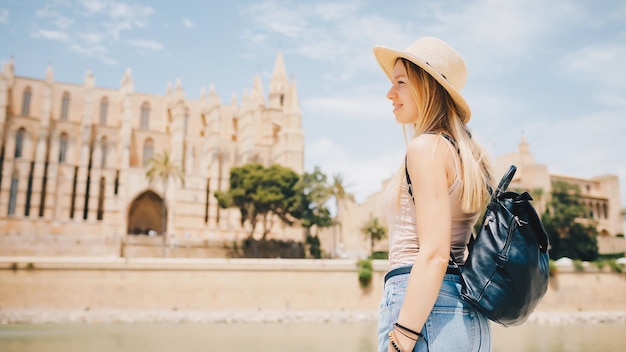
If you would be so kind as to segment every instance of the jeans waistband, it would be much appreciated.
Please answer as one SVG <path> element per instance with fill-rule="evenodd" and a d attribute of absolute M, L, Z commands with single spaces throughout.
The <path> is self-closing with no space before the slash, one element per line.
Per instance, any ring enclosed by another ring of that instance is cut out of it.
<path fill-rule="evenodd" d="M 384 283 L 385 283 L 391 278 L 398 275 L 408 274 L 411 272 L 412 266 L 413 265 L 408 265 L 410 266 L 405 266 L 393 269 L 386 274 L 384 279 Z M 461 270 L 457 267 L 452 266 L 448 266 L 445 274 L 461 275 Z"/>

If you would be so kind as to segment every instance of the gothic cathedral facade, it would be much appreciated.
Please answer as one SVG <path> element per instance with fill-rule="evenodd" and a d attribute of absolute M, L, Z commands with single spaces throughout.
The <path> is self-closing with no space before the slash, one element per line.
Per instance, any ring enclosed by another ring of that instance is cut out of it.
<path fill-rule="evenodd" d="M 82 84 L 55 82 L 53 68 L 47 67 L 44 80 L 15 76 L 13 62 L 4 63 L 0 77 L 0 225 L 4 235 L 84 235 L 121 237 L 126 235 L 174 233 L 191 237 L 224 240 L 240 239 L 242 231 L 237 212 L 219 208 L 213 192 L 227 189 L 230 168 L 250 162 L 259 162 L 266 165 L 277 163 L 290 168 L 300 175 L 303 171 L 304 138 L 301 113 L 295 81 L 288 79 L 282 54 L 278 53 L 269 86 L 269 93 L 266 100 L 260 77 L 255 76 L 252 89 L 244 91 L 239 104 L 236 95 L 224 105 L 212 86 L 196 100 L 186 98 L 181 82 L 177 80 L 173 87 L 168 83 L 166 95 L 153 95 L 135 91 L 130 70 L 125 71 L 118 90 L 95 87 L 95 77 L 88 71 Z M 165 154 L 179 166 L 183 176 L 181 181 L 148 180 L 146 174 L 150 159 Z"/>

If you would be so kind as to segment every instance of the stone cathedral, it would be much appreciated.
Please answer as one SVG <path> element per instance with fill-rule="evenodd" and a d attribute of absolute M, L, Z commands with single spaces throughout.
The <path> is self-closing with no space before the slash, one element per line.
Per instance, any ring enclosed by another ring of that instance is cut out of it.
<path fill-rule="evenodd" d="M 282 54 L 278 53 L 266 97 L 259 75 L 254 78 L 252 88 L 244 90 L 239 103 L 236 96 L 224 104 L 211 85 L 207 92 L 203 89 L 198 100 L 187 98 L 180 80 L 168 85 L 165 95 L 154 95 L 135 91 L 130 68 L 125 72 L 118 89 L 98 88 L 93 73 L 87 71 L 82 84 L 55 82 L 53 67 L 47 67 L 44 79 L 15 76 L 13 61 L 4 64 L 0 77 L 0 229 L 2 235 L 79 235 L 119 237 L 137 234 L 159 235 L 165 232 L 179 236 L 227 241 L 241 239 L 245 231 L 241 228 L 238 211 L 219 209 L 213 192 L 227 189 L 230 168 L 254 161 L 267 165 L 278 163 L 302 174 L 304 140 L 301 111 L 295 82 L 288 78 Z M 184 181 L 171 180 L 165 184 L 160 180 L 149 182 L 146 176 L 149 159 L 168 153 L 172 161 L 180 166 Z M 277 226 L 275 231 L 289 231 Z"/>

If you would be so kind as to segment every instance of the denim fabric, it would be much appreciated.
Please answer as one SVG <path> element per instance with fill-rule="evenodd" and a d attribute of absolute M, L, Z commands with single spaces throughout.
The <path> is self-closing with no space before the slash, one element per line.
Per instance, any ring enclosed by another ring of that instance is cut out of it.
<path fill-rule="evenodd" d="M 490 323 L 483 315 L 461 299 L 460 293 L 461 287 L 461 279 L 459 275 L 446 274 L 434 306 L 421 332 L 425 338 L 418 341 L 413 352 L 460 352 L 465 351 L 478 352 L 486 352 L 491 351 L 491 342 Z M 378 327 L 378 352 L 387 352 L 389 340 L 388 335 L 397 319 L 405 296 L 409 274 L 395 276 L 389 279 L 385 285 L 383 296 L 381 300 Z"/>

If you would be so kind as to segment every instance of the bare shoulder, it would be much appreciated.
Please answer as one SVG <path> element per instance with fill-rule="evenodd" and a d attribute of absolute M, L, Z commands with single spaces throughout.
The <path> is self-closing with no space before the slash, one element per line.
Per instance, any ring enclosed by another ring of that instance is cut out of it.
<path fill-rule="evenodd" d="M 407 147 L 407 156 L 409 160 L 420 164 L 424 163 L 431 164 L 434 162 L 445 160 L 448 150 L 446 144 L 442 142 L 442 137 L 436 134 L 421 134 L 410 141 Z"/>

